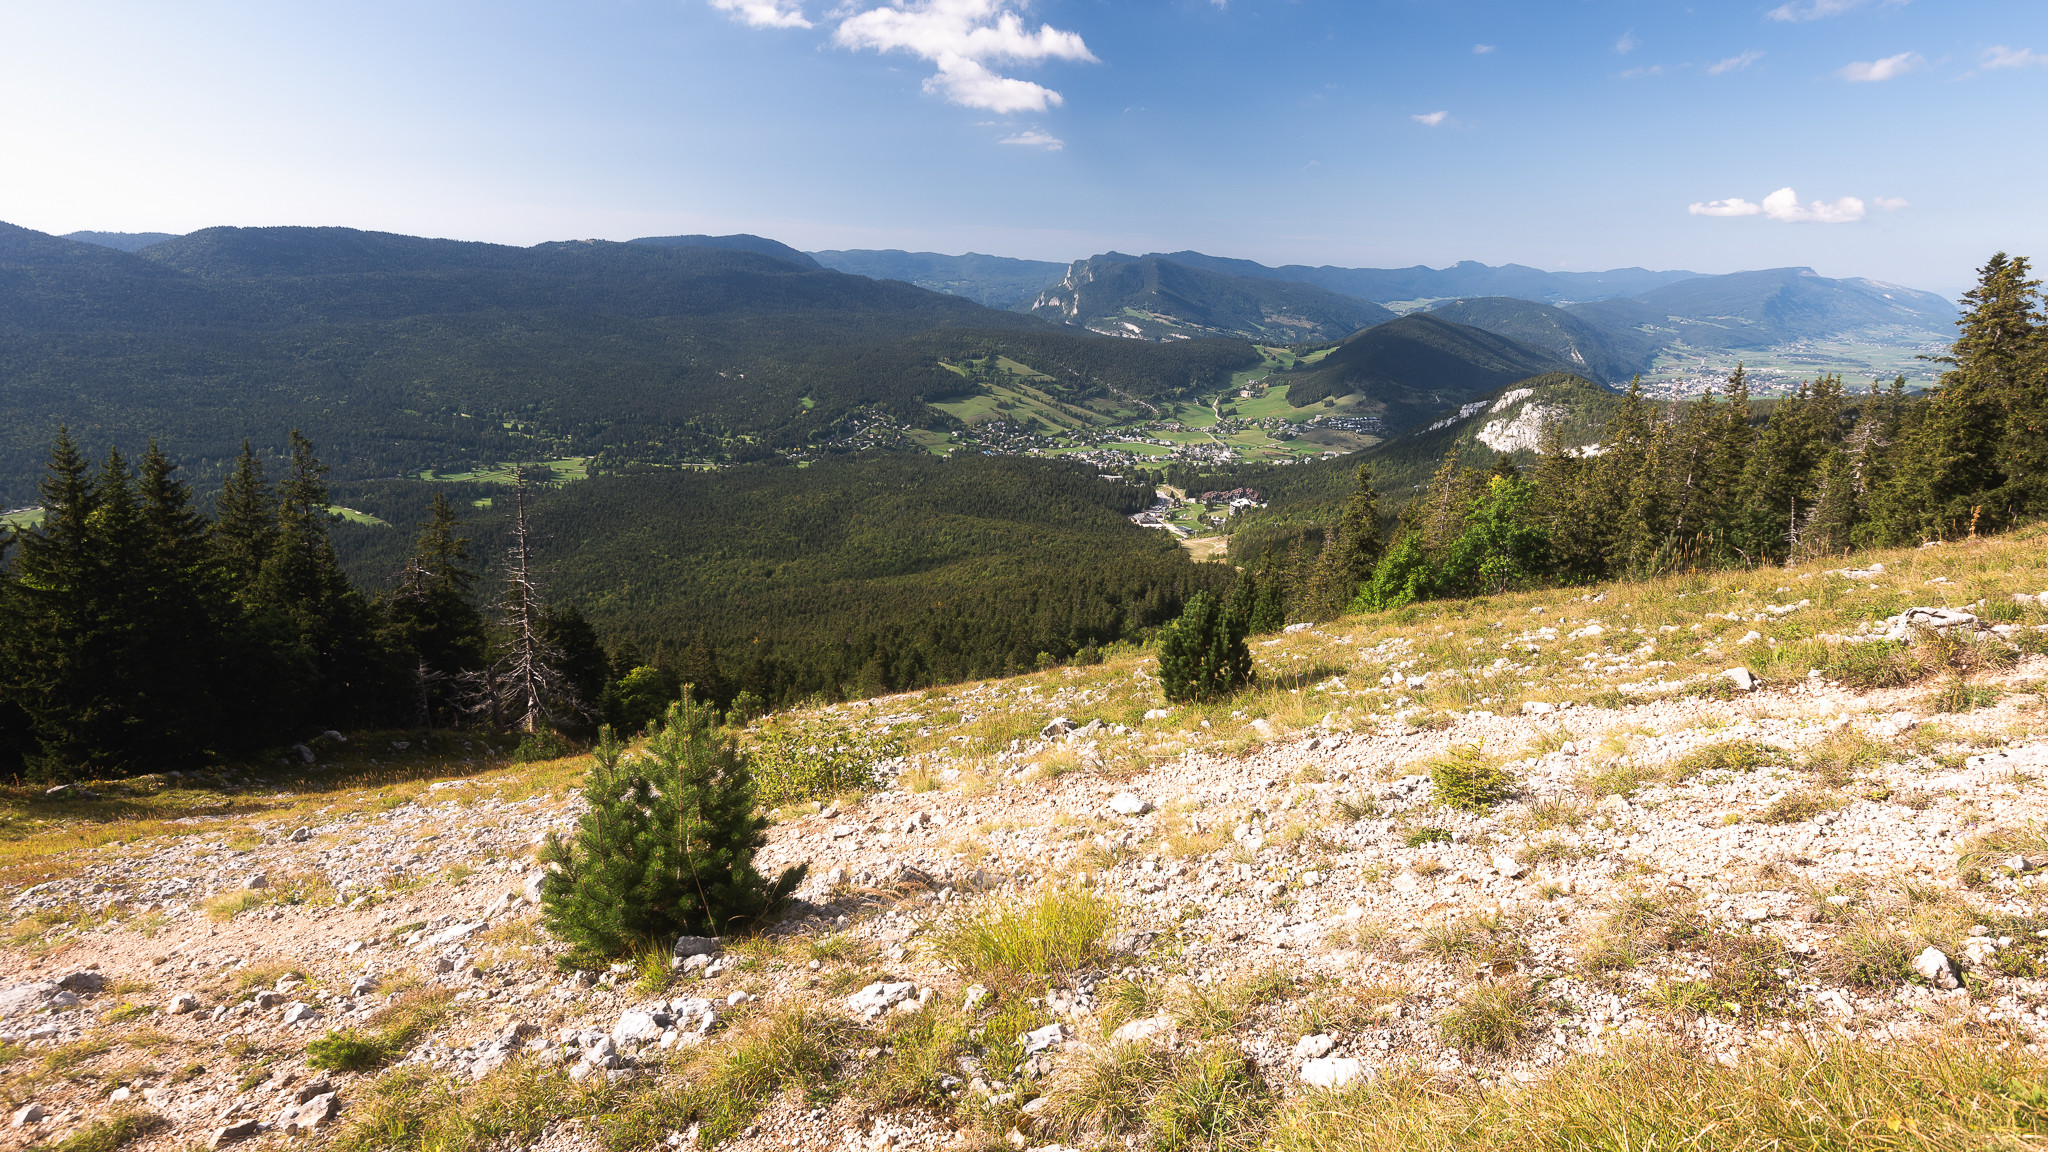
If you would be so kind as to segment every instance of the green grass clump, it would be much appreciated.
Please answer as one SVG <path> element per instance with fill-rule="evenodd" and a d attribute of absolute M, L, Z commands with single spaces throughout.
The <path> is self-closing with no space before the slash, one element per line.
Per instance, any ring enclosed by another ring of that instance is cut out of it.
<path fill-rule="evenodd" d="M 448 988 L 415 991 L 369 1017 L 363 1029 L 334 1029 L 307 1045 L 308 1065 L 327 1071 L 362 1072 L 383 1068 L 401 1058 L 423 1036 L 446 1017 L 453 994 Z"/>
<path fill-rule="evenodd" d="M 1677 782 L 1705 772 L 1745 773 L 1778 762 L 1780 754 L 1776 748 L 1748 741 L 1731 741 L 1697 748 L 1665 768 L 1663 775 L 1668 781 Z"/>
<path fill-rule="evenodd" d="M 1449 843 L 1452 839 L 1452 834 L 1448 830 L 1431 826 L 1406 829 L 1401 835 L 1404 847 L 1415 848 L 1434 843 Z"/>
<path fill-rule="evenodd" d="M 2014 1045 L 2001 1052 L 1988 1043 L 1954 1040 L 1908 1045 L 1835 1040 L 1758 1050 L 1732 1069 L 1677 1043 L 1646 1040 L 1616 1046 L 1602 1055 L 1573 1057 L 1545 1078 L 1510 1092 L 1479 1091 L 1420 1073 L 1393 1075 L 1334 1094 L 1302 1097 L 1277 1121 L 1263 1143 L 1275 1152 L 1333 1152 L 1340 1149 L 1427 1149 L 1431 1152 L 1569 1152 L 1670 1149 L 1698 1152 L 1888 1152 L 2032 1147 L 2048 1134 L 2048 1063 Z"/>
<path fill-rule="evenodd" d="M 1274 1099 L 1244 1051 L 1226 1042 L 1184 1060 L 1149 1103 L 1146 1119 L 1155 1152 L 1182 1152 L 1197 1149 L 1213 1151 L 1252 1143 L 1249 1137 L 1272 1109 Z"/>
<path fill-rule="evenodd" d="M 1823 958 L 1823 968 L 1831 978 L 1851 986 L 1880 991 L 1894 990 L 1912 976 L 1912 960 L 1922 947 L 1905 934 L 1887 926 L 1864 923 L 1839 933 L 1829 944 Z"/>
<path fill-rule="evenodd" d="M 1438 1026 L 1446 1044 L 1461 1049 L 1503 1052 L 1519 1044 L 1532 1031 L 1541 1002 L 1529 983 L 1518 980 L 1478 984 L 1460 997 L 1458 1003 L 1439 1017 Z"/>
<path fill-rule="evenodd" d="M 1797 823 L 1840 807 L 1839 801 L 1827 795 L 1804 792 L 1796 792 L 1783 795 L 1772 801 L 1757 817 L 1760 822 L 1771 824 Z"/>
<path fill-rule="evenodd" d="M 1484 758 L 1476 745 L 1461 745 L 1448 751 L 1445 756 L 1429 764 L 1435 800 L 1443 805 L 1468 811 L 1484 811 L 1508 799 L 1513 791 L 1516 779 L 1506 770 Z"/>
<path fill-rule="evenodd" d="M 1105 958 L 1104 939 L 1118 922 L 1119 911 L 1111 901 L 1085 888 L 1049 886 L 1019 905 L 988 901 L 942 924 L 932 936 L 939 954 L 969 975 L 1007 981 L 1028 981 L 1089 966 Z"/>
<path fill-rule="evenodd" d="M 104 1118 L 74 1132 L 55 1145 L 54 1152 L 113 1152 L 166 1126 L 162 1118 L 144 1111 L 126 1111 Z"/>
<path fill-rule="evenodd" d="M 1832 650 L 1830 659 L 1823 667 L 1823 676 L 1860 691 L 1899 687 L 1915 682 L 1926 674 L 1926 668 L 1908 644 L 1890 641 L 1869 642 L 1837 645 Z"/>

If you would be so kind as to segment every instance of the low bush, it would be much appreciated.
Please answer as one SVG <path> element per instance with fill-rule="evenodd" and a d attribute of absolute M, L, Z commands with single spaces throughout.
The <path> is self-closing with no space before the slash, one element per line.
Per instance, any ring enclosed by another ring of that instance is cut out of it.
<path fill-rule="evenodd" d="M 1450 749 L 1444 756 L 1430 763 L 1430 774 L 1436 803 L 1467 811 L 1484 811 L 1508 799 L 1513 793 L 1516 779 L 1504 769 L 1486 759 L 1476 745 L 1462 745 Z"/>

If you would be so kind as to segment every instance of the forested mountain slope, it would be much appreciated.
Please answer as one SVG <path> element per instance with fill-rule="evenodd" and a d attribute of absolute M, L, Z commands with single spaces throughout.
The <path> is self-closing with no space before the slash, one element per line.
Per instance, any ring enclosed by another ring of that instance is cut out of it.
<path fill-rule="evenodd" d="M 1033 315 L 1111 335 L 1153 340 L 1211 336 L 1234 336 L 1284 342 L 1313 342 L 1338 338 L 1361 327 L 1391 319 L 1395 314 L 1375 304 L 1310 286 L 1211 272 L 1156 257 L 1136 258 L 1112 252 L 1075 262 L 1061 280 L 1043 289 L 1028 306 Z"/>
<path fill-rule="evenodd" d="M 869 277 L 906 281 L 931 290 L 962 296 L 993 308 L 1011 309 L 1028 303 L 1046 285 L 1059 279 L 1068 267 L 1064 263 L 993 256 L 971 253 L 960 255 L 894 250 L 840 250 L 809 253 L 824 267 Z"/>
<path fill-rule="evenodd" d="M 1112 343 L 905 284 L 800 267 L 783 258 L 719 247 L 571 242 L 521 248 L 322 228 L 210 229 L 129 253 L 0 224 L 0 506 L 30 501 L 33 474 L 57 426 L 67 423 L 87 446 L 115 442 L 132 451 L 154 436 L 205 486 L 246 436 L 265 451 L 296 426 L 320 443 L 339 480 L 509 459 L 593 454 L 605 465 L 747 458 L 830 443 L 852 413 L 879 407 L 912 421 L 932 418 L 921 398 L 959 386 L 938 361 L 979 348 L 996 332 L 1034 339 L 1041 361 L 1071 365 L 1078 387 L 1099 364 L 1126 393 L 1207 385 L 1213 351 L 1084 347 Z M 1233 366 L 1252 355 L 1241 343 L 1219 354 Z"/>
<path fill-rule="evenodd" d="M 1588 377 L 1611 384 L 1624 384 L 1631 376 L 1648 368 L 1658 348 L 1658 341 L 1637 329 L 1621 325 L 1597 324 L 1563 308 L 1512 297 L 1481 297 L 1452 300 L 1430 308 L 1432 316 L 1481 329 L 1557 355 Z"/>
<path fill-rule="evenodd" d="M 1273 383 L 1286 385 L 1288 402 L 1298 407 L 1329 397 L 1361 394 L 1373 402 L 1388 432 L 1405 430 L 1447 405 L 1461 404 L 1519 379 L 1574 367 L 1554 354 L 1494 334 L 1425 314 L 1412 314 L 1356 333 L 1320 361 L 1276 376 Z"/>

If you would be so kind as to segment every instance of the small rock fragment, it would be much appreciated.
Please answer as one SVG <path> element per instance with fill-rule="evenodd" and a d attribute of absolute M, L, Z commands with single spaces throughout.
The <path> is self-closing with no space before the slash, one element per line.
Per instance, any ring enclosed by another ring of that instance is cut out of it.
<path fill-rule="evenodd" d="M 1293 1055 L 1296 1059 L 1316 1059 L 1326 1056 L 1334 1049 L 1336 1042 L 1330 1035 L 1318 1033 L 1301 1037 L 1294 1046 Z"/>
<path fill-rule="evenodd" d="M 1345 1087 L 1359 1080 L 1366 1072 L 1360 1059 L 1345 1057 L 1325 1057 L 1303 1061 L 1299 1075 L 1303 1082 L 1313 1087 L 1326 1090 L 1333 1090 Z"/>
<path fill-rule="evenodd" d="M 1929 946 L 1914 959 L 1912 967 L 1915 972 L 1931 984 L 1946 990 L 1952 990 L 1961 987 L 1952 962 L 1946 954 L 1936 947 Z"/>

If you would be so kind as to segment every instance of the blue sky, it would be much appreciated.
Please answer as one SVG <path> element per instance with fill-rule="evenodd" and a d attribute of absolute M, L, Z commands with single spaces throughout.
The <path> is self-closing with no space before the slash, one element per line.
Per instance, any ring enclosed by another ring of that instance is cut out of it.
<path fill-rule="evenodd" d="M 1572 270 L 1634 265 L 1708 272 L 1796 264 L 1953 292 L 1997 248 L 2046 258 L 2048 5 L 2036 0 L 1806 0 L 1685 6 L 1614 0 L 1352 2 L 1248 0 L 681 0 L 303 5 L 73 1 L 0 4 L 0 219 L 36 228 L 185 231 L 214 224 L 335 224 L 502 242 L 750 230 L 807 248 L 900 247 L 1067 259 L 1098 251 L 1194 249 L 1267 261 L 1386 266 L 1474 259 Z"/>

